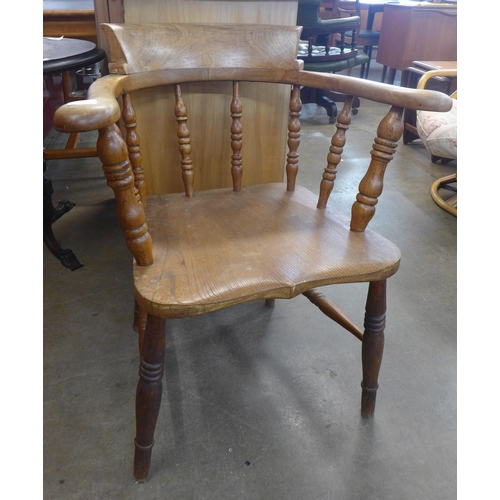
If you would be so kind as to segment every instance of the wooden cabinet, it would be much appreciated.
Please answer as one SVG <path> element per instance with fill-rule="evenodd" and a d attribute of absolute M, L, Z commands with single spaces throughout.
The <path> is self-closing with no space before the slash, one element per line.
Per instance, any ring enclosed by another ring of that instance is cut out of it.
<path fill-rule="evenodd" d="M 142 24 L 164 22 L 199 22 L 288 25 L 296 25 L 298 0 L 262 1 L 184 0 L 95 0 L 97 22 L 121 22 Z M 288 105 L 290 88 L 286 86 L 271 90 L 266 84 L 241 83 L 243 140 L 243 185 L 258 183 L 279 182 L 283 180 L 286 152 L 283 139 L 286 135 L 288 119 Z M 147 89 L 134 93 L 132 97 L 137 116 L 137 129 L 141 138 L 141 148 L 149 195 L 183 191 L 180 162 L 176 133 L 173 89 Z M 227 128 L 230 139 L 230 105 L 231 85 L 227 82 L 212 82 L 208 83 L 191 84 L 183 88 L 183 95 L 189 112 L 188 125 L 193 131 L 193 137 L 202 130 L 203 140 L 192 144 L 192 156 L 195 174 L 195 190 L 230 186 L 232 182 L 230 171 L 232 151 L 213 140 L 211 133 L 222 124 Z M 218 98 L 207 107 L 205 96 L 218 93 Z M 253 132 L 258 129 L 265 140 L 257 142 Z M 100 45 L 106 50 L 106 42 L 99 32 Z M 245 169 L 245 159 L 254 165 L 253 169 Z M 245 149 L 245 139 L 254 147 Z M 146 115 L 150 116 L 148 120 L 140 118 Z"/>
<path fill-rule="evenodd" d="M 404 70 L 415 60 L 457 60 L 457 9 L 455 5 L 441 4 L 435 4 L 428 2 L 402 2 L 385 4 L 378 50 L 377 55 L 377 62 L 394 70 Z"/>
<path fill-rule="evenodd" d="M 97 36 L 96 19 L 92 1 L 48 1 L 44 2 L 43 17 L 43 36 L 48 37 L 58 37 L 63 36 L 67 38 L 75 38 L 89 41 L 97 44 Z"/>

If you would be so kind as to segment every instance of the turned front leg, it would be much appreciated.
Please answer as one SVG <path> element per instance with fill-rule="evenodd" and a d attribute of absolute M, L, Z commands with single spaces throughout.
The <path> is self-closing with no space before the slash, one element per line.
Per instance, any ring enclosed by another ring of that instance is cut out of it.
<path fill-rule="evenodd" d="M 382 359 L 384 344 L 384 331 L 386 320 L 386 280 L 370 283 L 369 288 L 366 306 L 364 328 L 364 332 L 362 342 L 362 363 L 363 379 L 361 384 L 362 388 L 361 415 L 365 418 L 372 418 L 375 408 L 376 394 L 378 387 L 378 377 Z"/>
<path fill-rule="evenodd" d="M 150 467 L 152 450 L 154 442 L 154 434 L 162 397 L 162 379 L 164 371 L 165 345 L 165 320 L 148 315 L 144 337 L 141 348 L 140 359 L 139 379 L 136 396 L 136 433 L 135 444 L 134 475 L 137 481 L 142 482 L 146 480 Z"/>

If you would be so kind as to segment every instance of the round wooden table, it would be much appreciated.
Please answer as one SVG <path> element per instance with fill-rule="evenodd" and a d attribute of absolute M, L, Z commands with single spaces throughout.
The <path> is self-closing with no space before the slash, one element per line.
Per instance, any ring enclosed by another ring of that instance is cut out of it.
<path fill-rule="evenodd" d="M 98 62 L 104 59 L 105 55 L 104 50 L 98 47 L 93 43 L 85 40 L 72 39 L 68 38 L 59 38 L 43 37 L 43 70 L 44 74 L 54 72 L 65 72 Z"/>
<path fill-rule="evenodd" d="M 60 200 L 55 208 L 52 202 L 53 189 L 51 180 L 46 176 L 46 160 L 96 156 L 96 148 L 76 148 L 78 140 L 78 135 L 69 138 L 66 149 L 58 150 L 44 150 L 43 169 L 43 235 L 44 243 L 54 256 L 60 260 L 62 265 L 73 271 L 83 266 L 71 249 L 63 249 L 55 238 L 52 228 L 52 224 L 76 205 L 68 200 Z M 44 75 L 52 73 L 63 73 L 63 80 L 69 81 L 69 72 L 102 61 L 106 55 L 103 49 L 97 47 L 94 43 L 83 40 L 64 38 L 53 38 L 43 37 L 43 71 Z"/>

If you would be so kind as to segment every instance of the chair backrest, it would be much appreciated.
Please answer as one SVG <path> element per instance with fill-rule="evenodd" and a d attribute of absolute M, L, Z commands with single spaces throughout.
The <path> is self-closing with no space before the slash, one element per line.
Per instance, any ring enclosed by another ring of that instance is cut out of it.
<path fill-rule="evenodd" d="M 296 61 L 297 45 L 301 30 L 297 25 L 278 29 L 262 28 L 262 25 L 240 25 L 236 31 L 231 24 L 193 24 L 172 23 L 170 24 L 136 25 L 102 24 L 101 26 L 108 39 L 110 46 L 110 55 L 109 72 L 118 74 L 150 73 L 163 70 L 195 69 L 212 70 L 228 67 L 259 69 L 298 69 L 301 65 Z"/>
<path fill-rule="evenodd" d="M 232 96 L 228 96 L 229 130 L 225 131 L 228 147 L 232 149 L 231 164 L 228 169 L 233 180 L 233 192 L 241 189 L 244 138 L 242 124 L 245 111 L 242 107 L 240 81 L 286 84 L 291 86 L 286 161 L 286 191 L 294 191 L 299 166 L 300 120 L 301 103 L 300 88 L 305 86 L 345 93 L 348 97 L 338 118 L 319 189 L 318 209 L 325 208 L 336 177 L 336 169 L 341 159 L 350 122 L 353 96 L 390 104 L 391 108 L 378 127 L 370 164 L 352 208 L 351 230 L 363 231 L 375 213 L 375 205 L 382 190 L 385 168 L 391 159 L 402 133 L 402 114 L 404 108 L 448 111 L 452 101 L 443 94 L 391 86 L 343 76 L 302 71 L 302 63 L 296 56 L 301 27 L 292 26 L 181 24 L 145 25 L 106 25 L 102 27 L 109 39 L 111 49 L 109 69 L 111 74 L 99 79 L 90 86 L 87 100 L 70 103 L 58 109 L 54 118 L 55 128 L 65 132 L 99 130 L 97 149 L 109 185 L 115 192 L 119 220 L 125 235 L 128 247 L 139 265 L 150 265 L 153 259 L 151 241 L 145 221 L 146 191 L 135 112 L 132 105 L 133 92 L 150 87 L 173 86 L 175 90 L 175 108 L 172 113 L 172 120 L 176 120 L 181 172 L 186 196 L 193 197 L 193 178 L 197 168 L 191 158 L 191 134 L 188 124 L 188 111 L 183 100 L 181 84 L 188 82 L 232 81 Z M 123 119 L 125 138 L 116 124 Z M 122 96 L 122 105 L 116 100 Z"/>

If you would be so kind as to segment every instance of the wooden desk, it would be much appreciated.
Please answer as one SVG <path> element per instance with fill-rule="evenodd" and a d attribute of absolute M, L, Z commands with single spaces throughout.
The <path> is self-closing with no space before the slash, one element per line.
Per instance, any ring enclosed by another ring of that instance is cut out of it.
<path fill-rule="evenodd" d="M 450 4 L 435 4 L 428 2 L 415 2 L 402 1 L 385 3 L 379 44 L 377 54 L 377 62 L 390 68 L 389 82 L 393 83 L 396 70 L 402 71 L 411 65 L 412 61 L 439 60 L 457 61 L 457 6 Z"/>
<path fill-rule="evenodd" d="M 298 0 L 265 1 L 184 0 L 95 0 L 97 22 L 123 22 L 140 24 L 166 22 L 199 22 L 290 25 L 296 25 Z M 256 131 L 260 130 L 259 136 L 266 138 L 256 150 L 246 150 L 243 142 L 243 185 L 258 183 L 279 182 L 283 181 L 286 154 L 285 141 L 288 119 L 289 86 L 271 90 L 264 84 L 242 82 L 241 89 L 243 109 L 242 124 L 249 145 L 257 143 Z M 179 192 L 184 190 L 181 177 L 180 159 L 176 137 L 176 127 L 173 89 L 146 89 L 133 93 L 132 98 L 137 117 L 137 129 L 141 139 L 141 149 L 148 194 Z M 230 123 L 229 101 L 232 90 L 230 82 L 211 82 L 183 86 L 183 95 L 189 114 L 188 122 L 193 138 L 197 136 L 196 131 L 204 130 L 204 141 L 193 144 L 192 156 L 195 173 L 195 190 L 232 186 L 230 171 L 232 152 L 213 142 L 210 131 L 220 127 L 216 124 Z M 215 94 L 219 96 L 209 110 L 203 105 L 205 93 Z M 251 171 L 245 168 L 245 157 L 250 157 L 257 168 Z M 107 50 L 107 43 L 103 34 L 99 33 L 99 44 Z M 202 163 L 202 158 L 211 158 L 211 163 Z M 156 146 L 160 142 L 164 144 L 163 152 Z M 245 123 L 254 123 L 253 127 L 245 129 Z M 149 115 L 149 120 L 140 118 L 145 114 Z"/>

